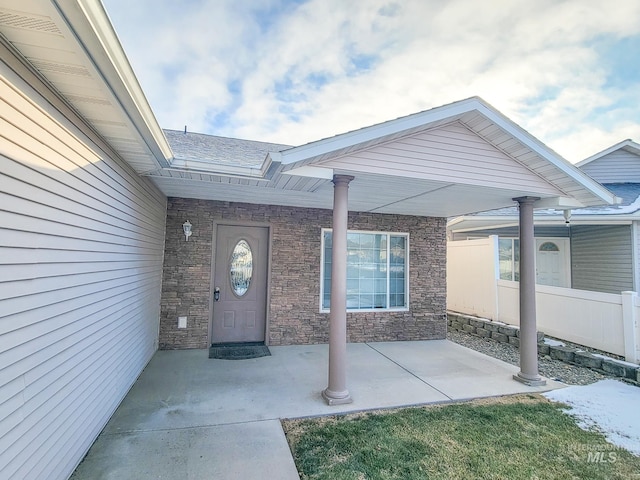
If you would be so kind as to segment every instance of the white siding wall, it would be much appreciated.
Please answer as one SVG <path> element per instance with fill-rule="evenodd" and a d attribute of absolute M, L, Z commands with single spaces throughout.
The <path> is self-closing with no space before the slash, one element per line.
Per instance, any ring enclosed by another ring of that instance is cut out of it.
<path fill-rule="evenodd" d="M 601 183 L 617 183 L 640 182 L 640 156 L 622 149 L 620 149 L 611 153 L 589 163 L 580 168 L 593 178 Z"/>
<path fill-rule="evenodd" d="M 0 67 L 0 479 L 67 479 L 157 348 L 166 200 L 148 180 L 140 178 L 125 163 L 111 158 L 83 133 L 42 98 L 3 63 Z"/>

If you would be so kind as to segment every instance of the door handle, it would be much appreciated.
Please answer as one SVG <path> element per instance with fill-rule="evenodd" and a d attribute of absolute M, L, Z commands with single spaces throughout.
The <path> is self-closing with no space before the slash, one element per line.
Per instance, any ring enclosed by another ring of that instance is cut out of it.
<path fill-rule="evenodd" d="M 214 299 L 216 302 L 219 301 L 220 295 L 220 289 L 219 287 L 215 287 L 214 292 Z"/>

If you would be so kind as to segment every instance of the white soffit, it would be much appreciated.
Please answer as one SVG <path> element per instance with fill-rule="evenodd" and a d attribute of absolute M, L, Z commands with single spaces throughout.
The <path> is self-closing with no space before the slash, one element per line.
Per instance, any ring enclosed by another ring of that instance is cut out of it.
<path fill-rule="evenodd" d="M 145 173 L 167 165 L 172 155 L 168 144 L 155 119 L 100 2 L 88 0 L 4 0 L 0 6 L 0 31 L 32 68 L 46 80 L 66 103 L 79 113 L 92 128 L 125 160 L 139 173 Z"/>

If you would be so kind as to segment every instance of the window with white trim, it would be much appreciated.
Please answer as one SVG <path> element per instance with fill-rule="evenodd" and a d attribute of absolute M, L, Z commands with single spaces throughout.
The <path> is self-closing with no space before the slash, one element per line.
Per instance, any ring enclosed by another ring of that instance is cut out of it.
<path fill-rule="evenodd" d="M 519 268 L 520 264 L 519 251 L 519 239 L 509 238 L 505 238 L 499 237 L 499 259 L 500 279 L 504 280 L 519 281 Z"/>
<path fill-rule="evenodd" d="M 347 238 L 347 310 L 406 310 L 409 304 L 408 271 L 409 262 L 408 255 L 409 234 L 403 233 L 394 233 L 359 231 L 348 231 Z M 330 307 L 331 284 L 332 242 L 332 230 L 323 228 L 322 235 L 321 302 L 321 309 L 327 311 Z"/>

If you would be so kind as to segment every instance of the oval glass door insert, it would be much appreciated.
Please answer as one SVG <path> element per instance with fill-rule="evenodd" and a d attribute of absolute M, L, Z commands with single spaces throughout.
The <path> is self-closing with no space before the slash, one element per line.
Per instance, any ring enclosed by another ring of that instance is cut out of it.
<path fill-rule="evenodd" d="M 230 269 L 230 278 L 232 289 L 237 296 L 242 296 L 248 291 L 252 276 L 252 252 L 248 243 L 244 240 L 240 240 L 235 246 L 231 256 Z"/>

